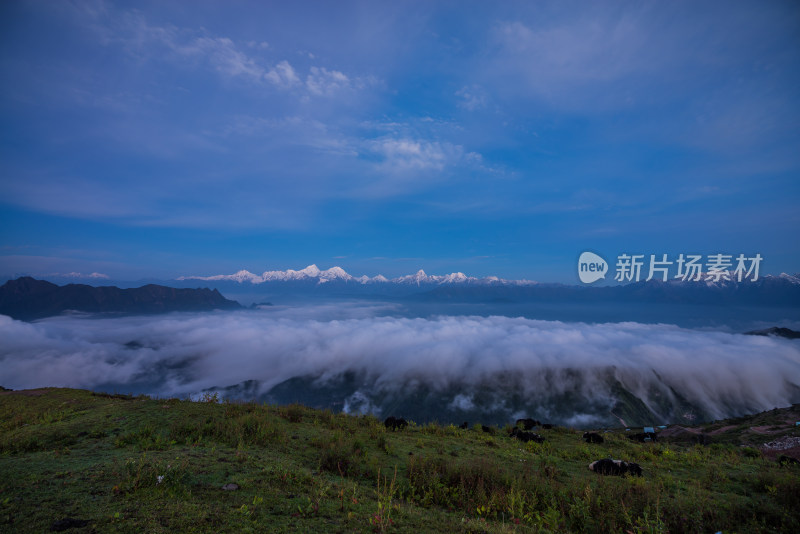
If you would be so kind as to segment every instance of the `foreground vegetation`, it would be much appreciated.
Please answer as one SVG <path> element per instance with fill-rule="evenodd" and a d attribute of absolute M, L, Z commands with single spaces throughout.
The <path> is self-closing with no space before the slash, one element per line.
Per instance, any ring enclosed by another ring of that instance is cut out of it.
<path fill-rule="evenodd" d="M 0 532 L 38 532 L 69 528 L 69 532 L 557 532 L 800 532 L 800 466 L 782 466 L 753 447 L 741 446 L 747 438 L 745 419 L 737 420 L 721 439 L 708 445 L 631 442 L 622 429 L 604 434 L 604 444 L 586 444 L 577 430 L 558 428 L 538 431 L 547 441 L 523 443 L 508 437 L 508 429 L 495 429 L 494 436 L 475 428 L 464 430 L 453 426 L 415 425 L 393 432 L 372 416 L 355 417 L 293 405 L 281 407 L 244 403 L 195 402 L 100 394 L 69 388 L 0 392 Z M 645 470 L 642 477 L 601 476 L 586 469 L 590 461 L 608 457 L 636 462 Z M 793 427 L 780 435 L 800 435 Z"/>

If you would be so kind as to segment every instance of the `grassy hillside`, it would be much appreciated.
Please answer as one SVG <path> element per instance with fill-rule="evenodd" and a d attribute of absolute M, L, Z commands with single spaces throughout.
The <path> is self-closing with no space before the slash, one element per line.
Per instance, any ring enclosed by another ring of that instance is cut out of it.
<path fill-rule="evenodd" d="M 293 405 L 283 406 L 150 399 L 67 389 L 0 391 L 0 532 L 41 532 L 70 527 L 69 532 L 388 532 L 799 532 L 800 524 L 800 466 L 779 466 L 774 455 L 799 442 L 800 430 L 792 425 L 800 406 L 692 429 L 670 428 L 663 435 L 672 434 L 673 443 L 633 443 L 622 428 L 606 434 L 604 444 L 585 444 L 579 431 L 563 428 L 538 431 L 547 441 L 524 444 L 507 436 L 507 429 L 495 429 L 495 436 L 476 429 L 411 424 L 407 429 L 391 432 L 373 416 L 355 417 Z M 609 457 L 640 463 L 644 477 L 601 476 L 587 470 L 588 462 Z M 758 444 L 781 442 L 787 447 L 774 447 L 762 455 Z"/>

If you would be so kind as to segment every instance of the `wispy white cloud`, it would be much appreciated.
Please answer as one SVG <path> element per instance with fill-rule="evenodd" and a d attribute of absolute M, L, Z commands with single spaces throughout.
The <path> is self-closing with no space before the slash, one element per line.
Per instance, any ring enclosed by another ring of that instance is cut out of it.
<path fill-rule="evenodd" d="M 225 138 L 268 139 L 272 146 L 307 147 L 321 154 L 338 156 L 337 196 L 365 196 L 372 198 L 414 193 L 425 189 L 433 182 L 441 183 L 451 179 L 454 170 L 468 168 L 478 172 L 485 172 L 482 156 L 476 152 L 466 150 L 463 146 L 422 136 L 411 136 L 412 128 L 400 123 L 372 123 L 344 129 L 319 121 L 296 116 L 277 119 L 249 116 L 238 116 L 220 132 Z M 377 131 L 383 134 L 378 137 L 370 136 Z"/>
<path fill-rule="evenodd" d="M 369 163 L 369 173 L 366 180 L 358 180 L 351 189 L 351 195 L 356 198 L 378 199 L 414 195 L 448 183 L 455 184 L 462 183 L 474 174 L 481 175 L 486 174 L 481 164 L 482 158 L 478 153 L 465 151 L 465 147 L 448 142 L 421 138 L 385 136 L 374 139 L 363 139 L 359 141 L 359 150 L 363 157 L 363 161 Z"/>
<path fill-rule="evenodd" d="M 383 138 L 371 142 L 371 149 L 382 157 L 382 165 L 384 169 L 394 171 L 421 170 L 434 170 L 441 171 L 448 163 L 452 163 L 460 159 L 463 155 L 464 151 L 463 147 L 446 143 L 433 142 L 424 140 L 402 138 L 398 139 L 392 138 Z"/>
<path fill-rule="evenodd" d="M 264 41 L 254 41 L 252 40 L 247 42 L 247 46 L 251 48 L 263 49 L 267 49 L 270 46 L 268 42 Z"/>
<path fill-rule="evenodd" d="M 458 105 L 470 111 L 474 111 L 480 109 L 485 108 L 488 102 L 488 95 L 484 89 L 477 85 L 471 85 L 460 88 L 455 94 L 459 99 Z"/>
<path fill-rule="evenodd" d="M 30 172 L 23 175 L 25 179 L 8 180 L 0 181 L 0 193 L 7 200 L 30 209 L 62 215 L 90 218 L 107 218 L 121 221 L 146 214 L 149 210 L 138 196 L 134 199 L 127 193 L 112 185 L 104 186 L 93 181 L 74 176 L 67 175 L 49 168 L 40 172 Z"/>
<path fill-rule="evenodd" d="M 364 121 L 359 126 L 360 142 L 360 152 L 376 163 L 376 168 L 386 174 L 401 174 L 412 178 L 434 173 L 440 181 L 447 178 L 445 172 L 467 167 L 483 173 L 491 170 L 485 166 L 484 157 L 477 151 L 469 149 L 462 144 L 451 140 L 461 132 L 462 128 L 457 123 L 428 116 L 419 117 L 407 117 L 402 120 L 384 120 Z"/>
<path fill-rule="evenodd" d="M 194 47 L 188 50 L 206 55 L 211 63 L 222 75 L 232 77 L 243 77 L 258 80 L 265 76 L 264 68 L 252 57 L 248 56 L 237 47 L 231 39 L 225 38 L 198 37 L 194 42 Z M 185 46 L 181 51 L 186 51 Z"/>
<path fill-rule="evenodd" d="M 244 139 L 260 144 L 268 140 L 271 147 L 278 148 L 287 146 L 306 147 L 332 155 L 356 157 L 358 153 L 357 141 L 349 135 L 343 132 L 336 127 L 316 119 L 296 115 L 277 118 L 260 117 L 249 115 L 241 115 L 233 118 L 218 132 L 221 137 L 235 139 L 235 142 L 240 142 Z"/>
<path fill-rule="evenodd" d="M 110 278 L 107 274 L 95 272 L 89 273 L 87 274 L 73 271 L 68 273 L 49 273 L 45 276 L 52 277 L 57 277 L 79 279 L 108 279 Z"/>
<path fill-rule="evenodd" d="M 667 66 L 658 56 L 660 47 L 655 46 L 646 24 L 637 19 L 636 9 L 618 18 L 609 11 L 605 13 L 597 13 L 597 17 L 583 14 L 564 20 L 550 21 L 549 25 L 537 27 L 518 21 L 502 23 L 496 27 L 494 37 L 498 45 L 498 54 L 487 67 L 489 79 L 504 92 L 527 92 L 546 101 L 571 108 L 623 108 L 630 105 L 630 87 L 621 86 L 619 90 L 609 93 L 608 85 L 620 82 L 634 74 L 645 77 L 659 72 Z"/>
<path fill-rule="evenodd" d="M 334 70 L 330 71 L 326 69 L 312 66 L 306 80 L 306 86 L 311 93 L 317 95 L 328 95 L 338 90 L 350 88 L 351 82 L 349 78 L 341 72 Z"/>
<path fill-rule="evenodd" d="M 269 70 L 264 76 L 266 80 L 277 86 L 288 88 L 296 86 L 300 84 L 300 79 L 296 72 L 289 62 L 285 60 L 279 62 L 276 66 Z"/>
<path fill-rule="evenodd" d="M 213 35 L 204 29 L 183 28 L 178 26 L 151 24 L 141 12 L 114 10 L 104 5 L 103 9 L 86 7 L 80 11 L 88 16 L 87 23 L 106 45 L 120 45 L 130 54 L 142 61 L 163 61 L 184 62 L 189 59 L 207 63 L 223 78 L 245 80 L 252 83 L 265 83 L 281 89 L 299 91 L 299 96 L 331 96 L 341 89 L 360 89 L 376 83 L 375 77 L 350 77 L 339 70 L 329 69 L 323 66 L 310 66 L 305 77 L 286 58 L 270 60 L 267 56 L 275 56 L 268 42 L 250 40 L 239 43 L 230 37 Z"/>
<path fill-rule="evenodd" d="M 541 79 L 543 83 L 562 82 L 589 82 L 615 79 L 646 66 L 647 61 L 640 48 L 645 43 L 647 35 L 644 26 L 636 23 L 633 16 L 629 15 L 618 18 L 610 15 L 602 23 L 593 17 L 579 16 L 561 24 L 540 28 L 533 28 L 518 21 L 501 24 L 498 28 L 499 37 L 507 54 L 527 58 L 532 69 L 530 80 Z M 616 19 L 612 24 L 609 19 Z"/>

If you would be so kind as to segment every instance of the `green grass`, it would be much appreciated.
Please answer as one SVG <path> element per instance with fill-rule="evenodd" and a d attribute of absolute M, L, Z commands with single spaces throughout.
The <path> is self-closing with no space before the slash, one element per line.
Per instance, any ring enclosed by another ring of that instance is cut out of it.
<path fill-rule="evenodd" d="M 293 405 L 277 407 L 246 403 L 193 402 L 98 394 L 80 390 L 50 389 L 0 394 L 0 532 L 47 532 L 54 521 L 67 517 L 89 520 L 89 525 L 69 532 L 604 532 L 800 532 L 800 468 L 779 466 L 751 446 L 775 438 L 727 434 L 713 446 L 632 443 L 622 431 L 607 433 L 605 444 L 587 445 L 577 430 L 561 428 L 540 431 L 547 442 L 521 444 L 500 428 L 493 437 L 478 430 L 412 423 L 404 431 L 390 432 L 372 416 L 355 417 Z M 645 469 L 643 478 L 603 477 L 587 470 L 587 463 L 607 456 L 637 462 Z M 238 491 L 222 490 L 227 483 L 239 484 Z M 749 425 L 746 418 L 734 424 Z"/>

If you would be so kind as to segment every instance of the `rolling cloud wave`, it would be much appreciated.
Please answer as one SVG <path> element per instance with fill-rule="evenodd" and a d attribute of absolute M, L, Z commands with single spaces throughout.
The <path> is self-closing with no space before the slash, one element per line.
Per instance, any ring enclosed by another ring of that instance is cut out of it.
<path fill-rule="evenodd" d="M 666 393 L 670 387 L 716 416 L 729 415 L 731 405 L 763 410 L 796 402 L 800 384 L 800 342 L 719 332 L 699 332 L 668 325 L 568 323 L 505 317 L 446 316 L 429 318 L 376 317 L 377 307 L 345 310 L 343 319 L 335 319 L 332 307 L 303 309 L 117 318 L 58 317 L 28 324 L 0 315 L 0 385 L 16 389 L 50 386 L 62 386 L 148 393 L 160 396 L 187 396 L 207 389 L 257 380 L 262 392 L 295 376 L 320 376 L 322 381 L 351 371 L 368 377 L 375 386 L 388 390 L 423 384 L 435 391 L 457 386 L 464 391 L 505 375 L 527 396 L 562 394 L 576 387 L 598 387 L 597 396 L 608 394 L 601 382 L 593 383 L 592 375 L 611 372 L 629 391 L 646 400 L 656 375 Z M 463 395 L 453 399 L 453 406 L 470 406 L 472 397 Z"/>

